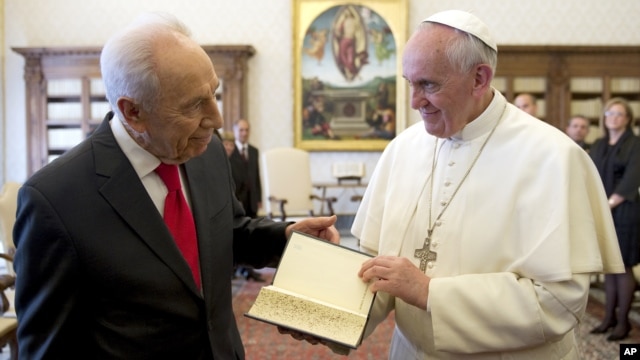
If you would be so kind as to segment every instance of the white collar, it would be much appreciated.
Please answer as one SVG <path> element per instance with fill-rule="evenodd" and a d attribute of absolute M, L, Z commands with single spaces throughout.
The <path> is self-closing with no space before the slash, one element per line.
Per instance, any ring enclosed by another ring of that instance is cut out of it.
<path fill-rule="evenodd" d="M 469 141 L 481 136 L 489 132 L 500 118 L 506 105 L 506 100 L 500 92 L 492 88 L 493 93 L 494 95 L 492 100 L 488 106 L 477 118 L 470 122 L 460 131 L 450 137 L 452 140 L 463 141 Z"/>
<path fill-rule="evenodd" d="M 237 140 L 235 141 L 236 147 L 240 150 L 241 150 L 246 146 L 248 150 L 248 144 L 244 144 Z"/>
<path fill-rule="evenodd" d="M 159 159 L 144 149 L 138 144 L 133 139 L 126 130 L 120 119 L 115 115 L 110 121 L 110 125 L 116 141 L 123 152 L 133 167 L 139 177 L 142 178 L 155 170 L 160 163 Z"/>

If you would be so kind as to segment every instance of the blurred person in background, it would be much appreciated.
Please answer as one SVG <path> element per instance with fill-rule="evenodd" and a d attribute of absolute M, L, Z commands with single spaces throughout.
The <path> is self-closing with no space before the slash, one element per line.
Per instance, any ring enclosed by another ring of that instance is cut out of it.
<path fill-rule="evenodd" d="M 595 141 L 589 153 L 597 168 L 603 183 L 613 218 L 618 241 L 626 272 L 619 274 L 606 274 L 604 282 L 605 294 L 605 315 L 601 323 L 590 332 L 598 335 L 610 332 L 606 340 L 613 341 L 625 339 L 631 330 L 629 316 L 637 284 L 632 268 L 640 262 L 640 196 L 639 192 L 640 182 L 640 140 L 632 131 L 634 117 L 629 103 L 624 98 L 612 98 L 605 104 L 603 114 L 604 136 Z"/>

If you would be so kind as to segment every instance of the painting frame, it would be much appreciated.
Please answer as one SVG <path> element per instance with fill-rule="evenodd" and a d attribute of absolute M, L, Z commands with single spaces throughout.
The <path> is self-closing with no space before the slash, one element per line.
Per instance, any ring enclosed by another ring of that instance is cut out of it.
<path fill-rule="evenodd" d="M 408 0 L 378 0 L 356 1 L 316 0 L 292 0 L 293 18 L 294 96 L 294 147 L 312 151 L 381 151 L 406 125 L 406 84 L 402 77 L 401 54 L 407 38 Z"/>

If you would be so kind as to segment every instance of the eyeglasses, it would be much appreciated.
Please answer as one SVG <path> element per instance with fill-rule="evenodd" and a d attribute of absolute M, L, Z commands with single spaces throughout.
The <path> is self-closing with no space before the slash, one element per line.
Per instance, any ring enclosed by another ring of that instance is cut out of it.
<path fill-rule="evenodd" d="M 619 112 L 613 111 L 606 111 L 605 110 L 604 115 L 608 117 L 611 116 L 619 116 L 623 117 L 626 116 L 626 113 Z"/>

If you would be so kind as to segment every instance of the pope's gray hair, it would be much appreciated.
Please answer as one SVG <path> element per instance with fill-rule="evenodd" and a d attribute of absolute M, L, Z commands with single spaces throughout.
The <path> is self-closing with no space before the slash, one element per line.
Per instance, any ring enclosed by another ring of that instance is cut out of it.
<path fill-rule="evenodd" d="M 497 67 L 497 52 L 475 36 L 469 33 L 463 31 L 456 28 L 452 28 L 458 35 L 449 42 L 445 53 L 451 65 L 461 72 L 466 72 L 470 70 L 475 66 L 479 64 L 488 64 L 491 68 L 494 75 Z M 419 31 L 423 31 L 433 26 L 447 26 L 441 24 L 429 22 L 422 22 L 419 27 Z"/>

